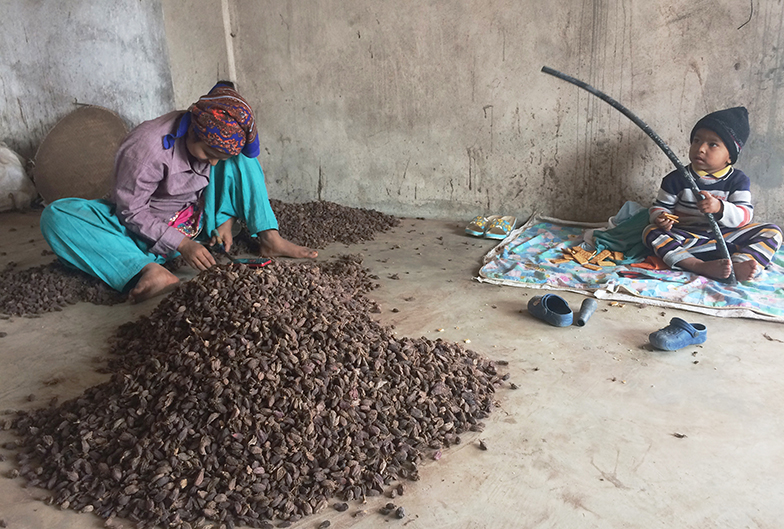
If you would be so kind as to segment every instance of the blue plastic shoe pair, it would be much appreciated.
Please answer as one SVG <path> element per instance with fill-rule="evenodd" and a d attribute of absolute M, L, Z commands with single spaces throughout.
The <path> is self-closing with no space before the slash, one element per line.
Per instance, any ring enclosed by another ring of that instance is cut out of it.
<path fill-rule="evenodd" d="M 535 296 L 528 301 L 528 310 L 531 315 L 552 325 L 558 327 L 571 326 L 574 320 L 574 316 L 567 302 L 562 298 L 554 294 L 547 294 L 542 296 Z M 583 326 L 595 311 L 597 307 L 597 302 L 592 298 L 586 298 L 583 302 L 579 311 L 577 321 L 577 326 Z"/>
<path fill-rule="evenodd" d="M 649 335 L 649 341 L 653 347 L 660 350 L 669 351 L 673 351 L 691 345 L 695 345 L 705 343 L 707 336 L 707 330 L 705 325 L 697 323 L 689 323 L 680 318 L 674 317 L 671 320 L 669 325 Z"/>

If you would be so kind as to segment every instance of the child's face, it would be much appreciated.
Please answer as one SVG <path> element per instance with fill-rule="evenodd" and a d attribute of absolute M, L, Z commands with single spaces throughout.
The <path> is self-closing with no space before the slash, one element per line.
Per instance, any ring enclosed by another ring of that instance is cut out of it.
<path fill-rule="evenodd" d="M 689 154 L 689 158 L 694 169 L 711 173 L 716 172 L 724 168 L 731 163 L 729 151 L 719 136 L 711 130 L 707 129 L 698 129 L 695 133 L 690 146 Z"/>

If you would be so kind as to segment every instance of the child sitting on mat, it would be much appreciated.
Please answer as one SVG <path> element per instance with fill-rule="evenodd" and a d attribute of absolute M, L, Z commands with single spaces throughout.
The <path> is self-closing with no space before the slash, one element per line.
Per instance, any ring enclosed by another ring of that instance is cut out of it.
<path fill-rule="evenodd" d="M 649 211 L 651 224 L 643 232 L 644 243 L 671 268 L 679 268 L 716 279 L 727 279 L 733 270 L 738 281 L 748 281 L 767 267 L 782 241 L 782 230 L 773 224 L 751 223 L 753 213 L 749 177 L 733 166 L 749 135 L 748 111 L 743 106 L 710 113 L 698 121 L 691 132 L 688 168 L 701 191 L 700 196 L 695 195 L 685 178 L 676 169 L 664 178 L 654 204 Z M 722 258 L 705 213 L 712 213 L 719 226 L 732 260 Z"/>
<path fill-rule="evenodd" d="M 232 227 L 238 218 L 245 223 L 250 233 L 259 238 L 262 255 L 315 258 L 318 252 L 295 244 L 279 236 L 277 221 L 269 203 L 262 170 L 258 161 L 259 143 L 252 109 L 229 82 L 221 82 L 186 111 L 177 111 L 143 123 L 131 131 L 119 148 L 115 163 L 115 184 L 111 201 L 67 198 L 53 202 L 42 212 L 41 227 L 44 237 L 61 260 L 104 281 L 116 290 L 128 291 L 131 302 L 144 300 L 167 290 L 180 280 L 161 265 L 180 254 L 193 269 L 204 270 L 215 264 L 213 256 L 202 243 L 217 242 L 209 234 L 217 233 L 228 251 L 232 243 Z"/>

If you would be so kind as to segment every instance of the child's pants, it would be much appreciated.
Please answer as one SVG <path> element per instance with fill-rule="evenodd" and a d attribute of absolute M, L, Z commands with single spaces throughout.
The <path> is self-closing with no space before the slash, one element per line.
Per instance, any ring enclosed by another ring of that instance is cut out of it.
<path fill-rule="evenodd" d="M 674 227 L 668 232 L 650 224 L 643 232 L 643 242 L 671 268 L 676 267 L 679 262 L 689 257 L 695 257 L 705 260 L 716 259 L 719 251 L 712 230 L 692 227 L 688 230 Z M 774 224 L 752 223 L 739 228 L 720 228 L 733 262 L 741 262 L 753 259 L 763 267 L 767 267 L 782 242 L 782 230 Z"/>
<path fill-rule="evenodd" d="M 57 256 L 66 263 L 100 279 L 116 290 L 122 291 L 132 286 L 128 283 L 137 276 L 145 265 L 152 263 L 164 264 L 167 258 L 148 251 L 152 244 L 124 227 L 115 214 L 115 205 L 104 200 L 89 200 L 78 198 L 63 198 L 46 207 L 41 216 L 41 228 L 43 235 Z M 257 160 L 240 155 L 220 162 L 212 168 L 210 181 L 204 192 L 204 209 L 199 240 L 208 240 L 213 230 L 231 218 L 244 221 L 251 235 L 279 227 L 269 202 L 262 170 Z"/>

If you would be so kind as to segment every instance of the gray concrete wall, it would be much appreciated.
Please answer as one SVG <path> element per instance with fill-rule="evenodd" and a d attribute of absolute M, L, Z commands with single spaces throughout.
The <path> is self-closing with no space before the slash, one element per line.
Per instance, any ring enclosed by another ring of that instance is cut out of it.
<path fill-rule="evenodd" d="M 752 3 L 729 0 L 628 2 L 617 0 L 559 2 L 484 0 L 371 2 L 356 0 L 267 1 L 235 0 L 237 72 L 245 94 L 256 106 L 264 147 L 262 158 L 272 196 L 290 200 L 324 199 L 406 215 L 467 218 L 480 212 L 527 215 L 536 209 L 551 215 L 583 220 L 607 219 L 627 200 L 650 203 L 662 177 L 674 167 L 649 138 L 616 110 L 587 93 L 539 71 L 544 64 L 588 82 L 624 103 L 656 131 L 687 164 L 688 133 L 696 120 L 709 111 L 744 104 L 751 112 L 752 136 L 738 164 L 752 177 L 758 218 L 784 222 L 782 174 L 782 51 L 778 43 L 784 8 L 777 0 L 760 0 Z"/>
<path fill-rule="evenodd" d="M 60 2 L 4 0 L 0 49 L 0 138 L 25 156 L 31 156 L 46 132 L 78 102 L 108 106 L 133 125 L 176 107 L 185 108 L 218 79 L 234 76 L 257 112 L 263 146 L 261 159 L 272 196 L 295 202 L 320 198 L 410 216 L 467 218 L 481 212 L 527 215 L 533 211 L 580 220 L 605 220 L 628 199 L 648 203 L 671 164 L 647 136 L 615 110 L 589 94 L 539 71 L 544 64 L 582 79 L 621 101 L 651 125 L 686 163 L 688 130 L 699 117 L 718 108 L 745 104 L 752 114 L 752 136 L 738 164 L 752 177 L 758 218 L 784 223 L 782 88 L 782 49 L 779 43 L 784 7 L 778 0 L 761 0 L 751 3 L 722 0 L 536 2 L 532 0 L 484 0 L 371 2 L 355 0 L 268 1 L 248 0 L 120 0 L 106 4 L 79 0 Z"/>
<path fill-rule="evenodd" d="M 173 93 L 160 2 L 152 0 L 114 0 L 110 2 L 97 2 L 90 0 L 45 1 L 41 0 L 1 0 L 2 14 L 0 18 L 0 139 L 23 156 L 31 159 L 47 132 L 63 117 L 76 108 L 75 103 L 98 105 L 117 112 L 131 126 L 170 110 L 173 106 Z"/>
<path fill-rule="evenodd" d="M 236 71 L 233 62 L 233 48 L 227 45 L 227 29 L 229 29 L 228 42 L 232 42 L 231 31 L 224 22 L 230 22 L 233 5 L 227 0 L 162 0 L 165 28 L 170 58 L 175 104 L 177 109 L 186 109 L 213 86 L 217 80 L 236 80 Z"/>

